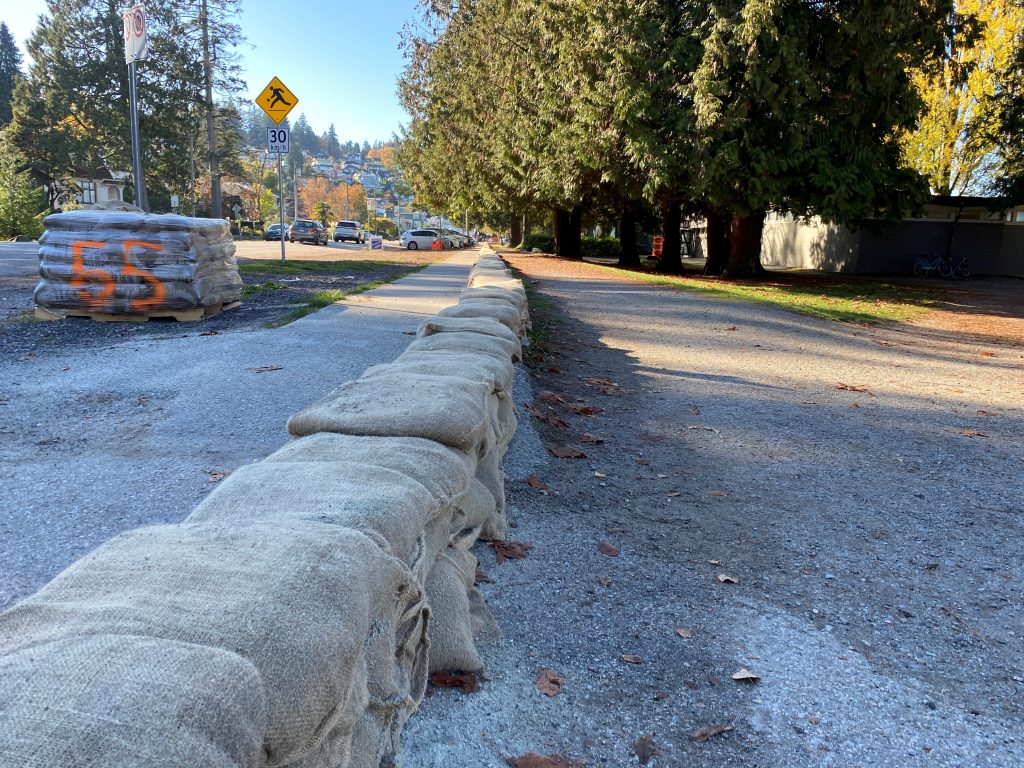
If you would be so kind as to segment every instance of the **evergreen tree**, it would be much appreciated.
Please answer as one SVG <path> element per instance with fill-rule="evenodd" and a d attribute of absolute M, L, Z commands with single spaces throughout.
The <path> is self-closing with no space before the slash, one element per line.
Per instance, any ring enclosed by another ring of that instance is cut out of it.
<path fill-rule="evenodd" d="M 342 149 L 335 127 L 334 123 L 331 123 L 327 131 L 323 136 L 321 140 L 325 151 L 328 155 L 336 159 L 342 159 Z"/>
<path fill-rule="evenodd" d="M 46 197 L 42 188 L 33 188 L 31 175 L 24 158 L 6 131 L 0 133 L 0 239 L 8 239 L 19 236 L 38 238 L 42 232 L 42 221 L 46 204 Z"/>
<path fill-rule="evenodd" d="M 20 52 L 13 37 L 5 23 L 0 22 L 0 129 L 10 122 L 12 115 L 12 102 L 17 81 L 22 77 L 21 65 L 22 61 Z"/>

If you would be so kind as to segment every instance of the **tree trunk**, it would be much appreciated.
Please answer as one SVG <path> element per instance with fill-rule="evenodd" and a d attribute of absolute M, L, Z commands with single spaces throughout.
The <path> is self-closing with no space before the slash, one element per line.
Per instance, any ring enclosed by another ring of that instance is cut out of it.
<path fill-rule="evenodd" d="M 721 275 L 725 270 L 728 262 L 729 242 L 728 217 L 716 212 L 707 212 L 706 217 L 706 263 L 704 269 L 704 275 Z"/>
<path fill-rule="evenodd" d="M 727 265 L 723 276 L 729 278 L 756 277 L 766 272 L 760 262 L 761 245 L 765 213 L 761 212 L 743 216 L 731 216 L 729 231 L 729 256 Z"/>
<path fill-rule="evenodd" d="M 638 252 L 636 227 L 638 218 L 635 207 L 632 203 L 625 203 L 620 213 L 619 224 L 619 230 L 620 250 L 618 266 L 626 268 L 638 268 L 641 264 Z"/>
<path fill-rule="evenodd" d="M 509 246 L 514 248 L 519 246 L 523 240 L 522 219 L 517 213 L 510 216 L 510 235 Z"/>
<path fill-rule="evenodd" d="M 681 219 L 681 205 L 679 200 L 666 200 L 662 202 L 661 209 L 663 221 L 663 235 L 664 239 L 662 255 L 657 266 L 658 271 L 670 274 L 683 274 L 683 268 L 681 257 L 681 237 L 680 233 Z"/>
<path fill-rule="evenodd" d="M 575 259 L 582 259 L 582 240 L 581 236 L 582 218 L 582 210 L 578 206 L 571 211 L 563 209 L 555 209 L 554 216 L 554 232 L 556 247 L 556 255 L 566 258 Z"/>

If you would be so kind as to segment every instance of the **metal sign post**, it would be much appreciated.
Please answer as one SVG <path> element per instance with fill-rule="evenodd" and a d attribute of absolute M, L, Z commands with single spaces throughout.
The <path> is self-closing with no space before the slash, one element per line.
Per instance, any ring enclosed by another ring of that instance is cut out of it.
<path fill-rule="evenodd" d="M 125 56 L 129 71 L 129 86 L 130 118 L 135 204 L 144 210 L 149 209 L 145 197 L 144 180 L 142 168 L 136 85 L 136 62 L 146 59 L 148 52 L 148 40 L 144 6 L 140 4 L 132 7 L 122 15 L 125 45 Z"/>
<path fill-rule="evenodd" d="M 279 126 L 281 122 L 294 107 L 299 99 L 275 76 L 254 101 Z M 289 128 L 268 127 L 268 151 L 277 153 L 277 166 L 279 185 L 279 209 L 281 233 L 281 262 L 285 261 L 285 244 L 283 178 L 282 155 L 289 153 Z"/>
<path fill-rule="evenodd" d="M 280 200 L 279 211 L 281 241 L 281 261 L 286 262 L 285 249 L 284 208 L 283 185 L 282 156 L 289 153 L 290 129 L 286 127 L 267 127 L 267 140 L 268 152 L 277 153 L 277 170 L 279 179 L 279 196 Z"/>

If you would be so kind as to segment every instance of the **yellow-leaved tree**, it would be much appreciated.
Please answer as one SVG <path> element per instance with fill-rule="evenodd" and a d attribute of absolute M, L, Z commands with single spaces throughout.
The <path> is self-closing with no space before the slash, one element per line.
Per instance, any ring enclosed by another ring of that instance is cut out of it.
<path fill-rule="evenodd" d="M 998 159 L 992 136 L 992 98 L 1012 73 L 1015 44 L 1024 30 L 1024 4 L 1016 0 L 956 0 L 948 28 L 945 55 L 928 66 L 910 73 L 924 104 L 924 109 L 918 129 L 901 137 L 907 163 L 928 178 L 933 193 L 941 195 L 980 194 L 988 189 L 991 173 Z"/>

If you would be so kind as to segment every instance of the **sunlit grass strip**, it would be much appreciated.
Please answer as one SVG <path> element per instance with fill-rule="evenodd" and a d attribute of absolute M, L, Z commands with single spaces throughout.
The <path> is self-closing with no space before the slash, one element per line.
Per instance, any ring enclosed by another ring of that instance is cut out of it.
<path fill-rule="evenodd" d="M 345 274 L 371 271 L 392 268 L 397 264 L 408 264 L 405 260 L 397 259 L 395 260 L 363 260 L 341 261 L 307 261 L 297 260 L 284 262 L 269 260 L 243 263 L 239 265 L 239 273 L 249 275 L 261 275 L 276 276 L 301 275 L 311 273 Z"/>
<path fill-rule="evenodd" d="M 348 290 L 331 289 L 316 292 L 308 296 L 297 299 L 294 302 L 300 305 L 283 317 L 265 324 L 265 328 L 278 328 L 314 312 L 350 297 L 385 285 L 419 271 L 429 265 L 424 264 L 411 269 L 395 273 L 384 278 L 365 283 Z"/>
<path fill-rule="evenodd" d="M 797 313 L 835 321 L 871 324 L 886 322 L 906 322 L 922 315 L 942 302 L 940 291 L 896 285 L 879 281 L 845 282 L 788 285 L 783 282 L 771 282 L 771 276 L 764 283 L 744 282 L 731 282 L 708 277 L 658 275 L 610 267 L 600 267 L 636 280 L 699 293 L 717 298 L 747 301 L 772 306 Z"/>

